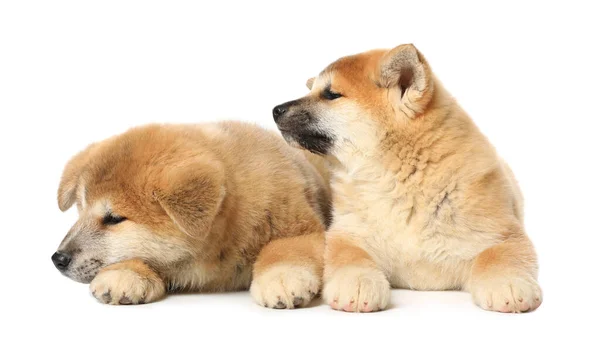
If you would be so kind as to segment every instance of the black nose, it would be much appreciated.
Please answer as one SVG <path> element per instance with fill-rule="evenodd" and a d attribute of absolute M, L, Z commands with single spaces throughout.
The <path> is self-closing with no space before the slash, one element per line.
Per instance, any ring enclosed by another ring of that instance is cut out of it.
<path fill-rule="evenodd" d="M 51 257 L 52 261 L 58 270 L 63 271 L 67 268 L 71 260 L 71 256 L 68 254 L 56 251 Z"/>
<path fill-rule="evenodd" d="M 287 104 L 283 104 L 275 107 L 274 106 L 273 113 L 273 117 L 276 123 L 279 120 L 282 115 L 286 112 L 288 108 Z"/>

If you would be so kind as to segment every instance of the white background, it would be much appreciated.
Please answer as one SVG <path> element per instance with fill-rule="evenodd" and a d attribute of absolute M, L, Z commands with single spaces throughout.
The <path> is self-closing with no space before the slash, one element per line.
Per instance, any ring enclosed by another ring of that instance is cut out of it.
<path fill-rule="evenodd" d="M 0 1 L 0 136 L 1 314 L 0 355 L 8 357 L 32 354 L 48 356 L 232 356 L 403 356 L 541 356 L 545 353 L 568 353 L 573 357 L 598 356 L 598 266 L 600 197 L 598 188 L 599 122 L 598 106 L 600 71 L 598 10 L 583 2 L 481 2 L 367 1 L 332 3 L 306 1 L 262 3 L 155 1 L 21 1 Z M 273 311 L 254 305 L 248 293 L 182 295 L 144 306 L 111 307 L 99 304 L 88 294 L 87 286 L 68 280 L 56 271 L 49 258 L 77 216 L 74 210 L 61 214 L 54 197 L 65 161 L 89 143 L 123 131 L 131 126 L 151 122 L 201 122 L 230 117 L 255 122 L 272 129 L 271 107 L 306 94 L 305 81 L 338 57 L 374 48 L 391 47 L 410 41 L 422 51 L 438 75 L 514 169 L 526 196 L 526 226 L 539 254 L 544 303 L 535 313 L 516 315 L 490 313 L 473 306 L 467 293 L 394 291 L 392 308 L 382 313 L 359 315 L 333 311 L 323 304 L 296 311 Z"/>

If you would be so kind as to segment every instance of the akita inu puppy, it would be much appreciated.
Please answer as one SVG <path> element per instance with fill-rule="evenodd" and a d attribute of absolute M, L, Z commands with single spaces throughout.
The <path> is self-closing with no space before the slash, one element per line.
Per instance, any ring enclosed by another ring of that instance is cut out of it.
<path fill-rule="evenodd" d="M 536 309 L 543 299 L 537 280 L 538 267 L 534 248 L 524 231 L 521 193 L 511 172 L 472 121 L 436 79 L 423 55 L 412 45 L 403 45 L 390 50 L 377 50 L 342 58 L 331 64 L 317 78 L 308 80 L 309 96 L 274 107 L 273 114 L 277 125 L 288 142 L 328 157 L 332 169 L 333 221 L 326 235 L 326 248 L 323 297 L 333 308 L 348 311 L 366 312 L 384 309 L 388 303 L 391 287 L 424 290 L 464 289 L 471 292 L 475 303 L 486 309 L 504 312 L 521 312 Z"/>
<path fill-rule="evenodd" d="M 91 293 L 102 302 L 112 304 L 138 304 L 156 301 L 170 291 L 217 291 L 251 289 L 252 296 L 259 304 L 274 308 L 293 308 L 307 305 L 320 290 L 324 244 L 324 232 L 329 216 L 330 194 L 320 159 L 307 152 L 290 148 L 280 136 L 253 125 L 234 122 L 201 125 L 151 125 L 132 129 L 122 134 L 92 145 L 77 155 L 66 165 L 58 191 L 59 208 L 64 211 L 76 203 L 80 217 L 51 259 L 60 272 L 74 280 L 90 284 Z"/>

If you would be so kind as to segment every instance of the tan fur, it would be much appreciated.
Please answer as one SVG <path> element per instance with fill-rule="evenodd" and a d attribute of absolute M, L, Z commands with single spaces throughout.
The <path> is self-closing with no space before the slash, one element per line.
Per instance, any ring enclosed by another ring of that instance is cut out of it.
<path fill-rule="evenodd" d="M 166 285 L 159 275 L 155 272 L 142 261 L 138 259 L 133 259 L 116 263 L 108 266 L 102 269 L 90 284 L 90 290 L 94 296 L 103 303 L 114 304 L 139 304 L 156 301 L 164 296 L 166 292 Z"/>
<path fill-rule="evenodd" d="M 320 289 L 323 266 L 324 230 L 329 218 L 330 195 L 322 159 L 303 151 L 291 148 L 277 135 L 252 125 L 234 121 L 202 125 L 151 125 L 132 129 L 125 133 L 92 145 L 72 159 L 66 166 L 58 192 L 59 207 L 65 211 L 77 201 L 80 217 L 60 246 L 58 251 L 72 253 L 73 258 L 66 275 L 83 282 L 91 282 L 90 289 L 100 301 L 113 304 L 132 304 L 155 301 L 170 291 L 216 291 L 248 289 L 251 283 L 253 296 L 262 305 L 278 308 L 305 306 Z M 106 224 L 103 218 L 109 214 L 128 219 L 115 225 Z"/>
<path fill-rule="evenodd" d="M 472 292 L 474 301 L 483 308 L 505 312 L 520 312 L 535 309 L 541 302 L 541 291 L 536 281 L 537 265 L 535 252 L 523 229 L 522 197 L 512 173 L 468 116 L 435 78 L 422 54 L 413 45 L 403 45 L 391 50 L 376 50 L 340 59 L 329 66 L 309 85 L 311 92 L 304 98 L 287 103 L 285 115 L 275 119 L 287 140 L 295 145 L 308 143 L 306 133 L 318 133 L 327 145 L 313 146 L 320 152 L 326 152 L 332 171 L 334 217 L 326 241 L 324 297 L 332 307 L 349 311 L 369 311 L 386 308 L 390 287 L 424 290 L 466 289 Z M 341 94 L 340 98 L 329 100 L 323 94 L 329 87 L 332 92 Z"/>

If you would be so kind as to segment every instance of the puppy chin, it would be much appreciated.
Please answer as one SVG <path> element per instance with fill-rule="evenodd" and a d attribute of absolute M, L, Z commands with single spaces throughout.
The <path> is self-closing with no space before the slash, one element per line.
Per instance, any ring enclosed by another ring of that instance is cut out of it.
<path fill-rule="evenodd" d="M 327 155 L 332 147 L 334 140 L 331 136 L 314 130 L 300 129 L 302 130 L 280 130 L 285 140 L 293 147 L 306 149 L 315 154 L 322 155 Z"/>
<path fill-rule="evenodd" d="M 283 137 L 290 146 L 296 148 L 300 149 L 304 149 L 299 143 L 296 139 L 296 138 L 292 133 L 288 131 L 280 130 L 281 133 Z"/>
<path fill-rule="evenodd" d="M 89 284 L 93 279 L 97 273 L 98 272 L 91 273 L 81 274 L 77 272 L 67 271 L 62 273 L 63 275 L 72 280 L 80 283 Z"/>
<path fill-rule="evenodd" d="M 92 259 L 88 259 L 72 267 L 70 267 L 65 271 L 62 274 L 67 277 L 74 281 L 86 284 L 90 283 L 94 278 L 97 274 L 101 268 L 105 266 L 100 260 Z"/>

